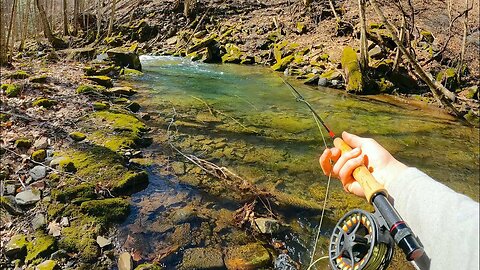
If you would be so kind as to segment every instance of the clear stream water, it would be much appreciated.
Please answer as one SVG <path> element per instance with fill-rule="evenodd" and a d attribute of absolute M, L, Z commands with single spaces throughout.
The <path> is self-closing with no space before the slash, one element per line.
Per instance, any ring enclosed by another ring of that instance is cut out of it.
<path fill-rule="evenodd" d="M 235 189 L 204 187 L 209 184 L 222 185 L 213 181 L 205 183 L 198 180 L 200 172 L 183 157 L 168 149 L 166 130 L 170 126 L 171 141 L 179 150 L 226 167 L 251 183 L 322 205 L 327 180 L 318 167 L 318 157 L 324 148 L 322 138 L 310 113 L 302 103 L 296 102 L 288 87 L 279 79 L 280 74 L 263 67 L 225 64 L 221 65 L 192 62 L 184 58 L 142 56 L 142 63 L 145 75 L 131 82 L 140 92 L 137 100 L 152 117 L 148 124 L 153 127 L 154 144 L 146 150 L 150 163 L 150 186 L 133 197 L 134 210 L 128 221 L 121 226 L 119 241 L 123 248 L 136 249 L 142 258 L 157 259 L 172 268 L 182 261 L 182 251 L 192 247 L 223 247 L 247 241 L 239 235 L 246 232 L 223 225 L 222 220 L 231 218 L 233 211 L 242 205 L 226 193 L 236 193 Z M 415 107 L 400 99 L 384 96 L 362 97 L 349 95 L 337 90 L 307 86 L 291 81 L 337 134 L 344 130 L 377 140 L 402 162 L 420 169 L 455 190 L 479 201 L 479 131 L 463 125 L 437 110 Z M 314 228 L 318 225 L 319 215 L 295 210 L 283 213 L 283 221 L 289 224 L 291 230 L 278 238 L 286 243 L 290 256 L 303 264 L 307 263 L 313 242 Z M 343 191 L 336 180 L 331 186 L 332 192 L 327 206 L 329 218 L 324 225 L 321 242 L 327 242 L 330 230 L 338 218 L 353 207 L 368 208 L 366 204 Z M 326 254 L 325 245 L 320 244 L 316 255 Z M 181 236 L 182 232 L 193 235 L 189 237 Z M 332 145 L 327 136 L 327 144 Z"/>

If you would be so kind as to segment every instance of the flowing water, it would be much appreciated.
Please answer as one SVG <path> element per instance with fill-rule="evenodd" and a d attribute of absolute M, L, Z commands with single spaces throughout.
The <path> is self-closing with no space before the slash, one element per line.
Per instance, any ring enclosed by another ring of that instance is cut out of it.
<path fill-rule="evenodd" d="M 275 239 L 286 244 L 285 248 L 294 261 L 308 264 L 321 211 L 311 211 L 323 203 L 327 182 L 318 165 L 318 158 L 324 147 L 324 142 L 311 114 L 302 103 L 296 102 L 292 94 L 276 73 L 267 68 L 254 66 L 203 64 L 180 58 L 143 56 L 142 61 L 145 75 L 131 82 L 140 92 L 137 100 L 152 117 L 147 123 L 152 127 L 154 144 L 146 150 L 151 183 L 147 189 L 133 196 L 134 211 L 126 223 L 121 226 L 119 242 L 123 249 L 133 249 L 144 259 L 161 261 L 168 269 L 177 267 L 186 249 L 197 247 L 213 247 L 219 250 L 253 241 L 250 233 L 233 225 L 234 211 L 242 206 L 245 201 L 238 184 L 209 177 L 182 155 L 191 155 L 227 168 L 243 179 L 266 191 L 284 195 L 283 207 L 266 206 L 268 201 L 258 205 L 278 211 L 277 218 L 288 225 L 286 232 L 275 235 Z M 293 85 L 299 90 L 335 132 L 345 131 L 376 139 L 396 157 L 408 165 L 417 167 L 453 189 L 479 201 L 479 130 L 463 126 L 453 119 L 437 110 L 415 107 L 400 99 L 392 97 L 361 97 L 348 95 L 341 91 L 307 86 L 291 81 Z M 326 245 L 332 227 L 343 214 L 356 207 L 372 210 L 362 200 L 344 193 L 338 181 L 333 181 L 327 207 L 327 212 L 317 250 L 316 257 L 326 254 Z M 327 135 L 326 144 L 332 145 Z M 173 150 L 170 143 L 179 151 Z"/>

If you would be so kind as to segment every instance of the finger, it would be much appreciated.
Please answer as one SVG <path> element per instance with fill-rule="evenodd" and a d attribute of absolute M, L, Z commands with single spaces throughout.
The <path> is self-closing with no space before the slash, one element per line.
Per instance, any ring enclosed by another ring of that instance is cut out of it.
<path fill-rule="evenodd" d="M 364 139 L 364 138 L 358 136 L 353 134 L 347 133 L 349 132 L 344 131 L 342 134 L 342 137 L 345 142 L 353 148 L 359 147 L 361 146 Z"/>
<path fill-rule="evenodd" d="M 342 154 L 340 149 L 339 149 L 335 147 L 330 149 L 332 154 L 331 159 L 333 162 L 337 162 L 341 155 Z"/>
<path fill-rule="evenodd" d="M 364 191 L 359 182 L 355 181 L 353 182 L 346 185 L 348 186 L 345 186 L 345 190 L 350 193 L 354 194 L 361 197 L 365 197 Z"/>
<path fill-rule="evenodd" d="M 364 155 L 362 155 L 355 158 L 348 160 L 345 164 L 340 170 L 338 175 L 339 175 L 341 181 L 344 186 L 350 182 L 352 182 L 353 175 L 352 177 L 352 175 L 354 170 L 360 166 L 362 166 L 364 161 Z"/>
<path fill-rule="evenodd" d="M 345 164 L 347 161 L 353 158 L 355 158 L 361 154 L 361 152 L 360 148 L 356 148 L 351 151 L 347 152 L 344 154 L 340 156 L 340 157 L 335 164 L 332 171 L 334 174 L 335 175 L 339 175 L 339 173 L 341 169 Z"/>
<path fill-rule="evenodd" d="M 332 151 L 328 148 L 324 150 L 324 151 L 320 157 L 319 160 L 320 165 L 324 174 L 326 175 L 330 174 L 332 170 L 332 166 L 330 161 L 332 156 Z"/>

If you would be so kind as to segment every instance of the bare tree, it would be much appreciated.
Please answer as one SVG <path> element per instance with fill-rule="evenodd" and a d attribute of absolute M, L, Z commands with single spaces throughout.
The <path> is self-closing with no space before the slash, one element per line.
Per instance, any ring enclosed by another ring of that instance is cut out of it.
<path fill-rule="evenodd" d="M 30 15 L 30 0 L 27 0 L 26 3 L 23 8 L 23 16 L 22 23 L 23 27 L 22 31 L 21 40 L 18 51 L 23 51 L 24 49 L 25 41 L 28 35 L 28 27 Z"/>
<path fill-rule="evenodd" d="M 78 22 L 79 18 L 79 0 L 74 0 L 74 6 L 73 23 L 73 33 L 76 37 L 78 34 L 79 26 Z"/>
<path fill-rule="evenodd" d="M 359 9 L 360 21 L 361 28 L 360 31 L 360 63 L 362 70 L 363 71 L 367 69 L 369 60 L 368 59 L 368 51 L 366 27 L 365 12 L 365 0 L 358 0 Z"/>
<path fill-rule="evenodd" d="M 68 22 L 67 11 L 68 9 L 67 4 L 67 0 L 63 0 L 62 2 L 63 8 L 63 33 L 65 36 L 69 35 Z"/>
<path fill-rule="evenodd" d="M 45 10 L 40 2 L 40 0 L 34 0 L 36 1 L 36 5 L 39 12 L 40 20 L 42 24 L 44 33 L 45 36 L 55 49 L 56 48 L 66 48 L 67 46 L 64 41 L 54 36 L 50 27 L 48 19 Z"/>
<path fill-rule="evenodd" d="M 16 2 L 17 4 L 16 0 L 13 0 L 11 11 L 10 21 L 9 24 L 6 41 L 6 48 L 9 48 L 10 37 L 13 36 L 12 33 L 12 31 L 14 23 L 15 16 Z M 14 43 L 14 39 L 13 41 L 12 39 L 12 44 Z M 10 52 L 13 53 L 13 50 Z M 13 37 L 11 38 L 13 39 Z"/>
<path fill-rule="evenodd" d="M 466 42 L 466 38 L 468 33 L 468 18 L 469 4 L 469 0 L 465 0 L 465 9 L 466 7 L 465 14 L 463 24 L 463 34 L 461 51 L 459 63 L 457 71 L 458 81 L 461 81 L 461 77 L 463 69 L 463 64 L 465 53 Z"/>
<path fill-rule="evenodd" d="M 111 37 L 110 36 L 112 32 L 114 20 L 116 9 L 116 0 L 112 0 L 111 14 L 110 17 L 109 25 L 107 35 L 107 37 Z"/>

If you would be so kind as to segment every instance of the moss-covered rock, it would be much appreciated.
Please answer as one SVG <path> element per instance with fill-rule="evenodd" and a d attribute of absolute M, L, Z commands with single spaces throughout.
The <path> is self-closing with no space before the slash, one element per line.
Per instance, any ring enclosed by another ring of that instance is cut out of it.
<path fill-rule="evenodd" d="M 77 87 L 76 92 L 78 94 L 86 94 L 94 92 L 105 93 L 106 91 L 105 87 L 98 85 L 97 85 L 82 84 Z"/>
<path fill-rule="evenodd" d="M 97 84 L 108 88 L 113 87 L 113 82 L 111 78 L 107 76 L 86 76 L 85 78 L 94 82 L 97 83 Z"/>
<path fill-rule="evenodd" d="M 438 73 L 435 79 L 445 85 L 448 89 L 453 89 L 457 87 L 459 83 L 456 75 L 456 70 L 453 68 L 448 68 Z"/>
<path fill-rule="evenodd" d="M 20 88 L 18 85 L 14 84 L 3 84 L 2 83 L 1 88 L 5 93 L 6 96 L 9 97 L 16 97 L 18 96 L 20 92 Z"/>
<path fill-rule="evenodd" d="M 130 210 L 129 203 L 125 200 L 121 198 L 111 198 L 107 199 L 99 200 L 94 200 L 83 202 L 80 207 L 81 211 L 89 215 L 98 218 L 102 222 L 107 223 L 116 222 L 120 222 L 124 220 L 128 215 Z"/>
<path fill-rule="evenodd" d="M 133 102 L 129 104 L 125 107 L 128 109 L 132 112 L 136 113 L 137 112 L 141 109 L 141 107 L 137 102 Z"/>
<path fill-rule="evenodd" d="M 30 139 L 26 138 L 18 138 L 20 139 L 16 139 L 14 145 L 18 148 L 30 148 L 32 144 L 32 141 Z"/>
<path fill-rule="evenodd" d="M 56 250 L 56 242 L 54 237 L 37 233 L 34 240 L 27 244 L 27 254 L 25 260 L 26 263 L 29 263 L 39 258 L 48 258 L 48 256 Z"/>
<path fill-rule="evenodd" d="M 103 102 L 94 102 L 92 105 L 94 109 L 94 110 L 99 111 L 105 110 L 109 108 L 111 106 L 107 103 Z"/>
<path fill-rule="evenodd" d="M 358 61 L 356 52 L 350 47 L 345 47 L 342 54 L 341 61 L 342 67 L 344 70 L 346 77 L 346 92 L 362 93 L 364 88 L 363 76 Z"/>
<path fill-rule="evenodd" d="M 57 101 L 46 98 L 40 98 L 32 102 L 32 106 L 39 106 L 48 109 L 57 104 L 58 103 Z"/>
<path fill-rule="evenodd" d="M 46 156 L 46 151 L 43 149 L 39 149 L 41 150 L 37 150 L 33 152 L 31 156 L 32 160 L 39 162 L 41 162 L 45 160 Z"/>
<path fill-rule="evenodd" d="M 217 35 L 216 34 L 212 34 L 201 40 L 193 40 L 194 45 L 188 48 L 187 53 L 189 53 L 197 51 L 210 46 L 216 42 Z"/>
<path fill-rule="evenodd" d="M 86 140 L 86 135 L 80 132 L 76 131 L 75 132 L 71 132 L 69 135 L 69 137 L 75 141 L 79 142 L 84 140 L 85 138 Z"/>
<path fill-rule="evenodd" d="M 148 174 L 146 171 L 142 171 L 137 173 L 133 172 L 129 172 L 124 176 L 122 180 L 118 181 L 118 182 L 115 187 L 113 187 L 111 191 L 115 194 L 130 195 L 134 193 L 144 189 L 148 184 L 149 183 Z"/>
<path fill-rule="evenodd" d="M 229 43 L 225 45 L 225 48 L 226 52 L 221 58 L 223 63 L 240 63 L 242 59 L 242 53 L 239 47 L 234 44 Z"/>
<path fill-rule="evenodd" d="M 108 89 L 107 93 L 109 94 L 116 95 L 120 95 L 131 96 L 137 93 L 138 92 L 130 87 L 126 86 L 122 86 L 120 87 L 115 87 Z"/>
<path fill-rule="evenodd" d="M 96 56 L 96 49 L 94 48 L 77 48 L 73 49 L 70 49 L 62 51 L 67 54 L 67 58 L 72 60 L 81 61 L 88 61 L 93 60 Z"/>
<path fill-rule="evenodd" d="M 225 264 L 228 269 L 256 269 L 264 267 L 269 264 L 271 260 L 269 252 L 259 243 L 254 243 L 241 246 L 234 247 L 228 249 L 225 259 Z"/>
<path fill-rule="evenodd" d="M 276 71 L 284 71 L 288 66 L 294 59 L 294 55 L 289 55 L 283 58 L 282 58 L 274 64 L 271 68 Z"/>
<path fill-rule="evenodd" d="M 95 189 L 95 185 L 88 183 L 82 183 L 82 184 L 71 186 L 62 189 L 52 190 L 52 198 L 59 202 L 66 203 L 73 203 L 77 204 L 94 199 L 96 198 Z"/>
<path fill-rule="evenodd" d="M 432 44 L 433 43 L 435 39 L 433 35 L 430 31 L 423 30 L 419 32 L 421 33 L 420 34 L 422 38 L 422 40 L 430 44 Z"/>
<path fill-rule="evenodd" d="M 162 266 L 161 268 L 160 266 L 155 264 L 144 263 L 139 265 L 133 270 L 162 270 Z"/>
<path fill-rule="evenodd" d="M 99 251 L 99 247 L 94 239 L 100 228 L 94 224 L 96 223 L 95 219 L 84 215 L 80 213 L 77 213 L 74 215 L 79 216 L 80 219 L 74 222 L 70 227 L 66 227 L 62 229 L 62 237 L 59 241 L 59 247 L 69 252 L 79 252 L 79 257 L 82 262 L 93 262 L 98 260 Z"/>
<path fill-rule="evenodd" d="M 304 23 L 302 22 L 297 22 L 296 25 L 296 32 L 299 34 L 303 34 L 307 32 L 307 29 Z"/>
<path fill-rule="evenodd" d="M 113 60 L 117 66 L 130 68 L 136 70 L 141 71 L 142 69 L 141 63 L 138 55 L 136 52 L 136 48 L 115 47 L 107 51 L 107 56 L 108 54 L 109 58 Z"/>
<path fill-rule="evenodd" d="M 32 77 L 28 80 L 32 83 L 46 83 L 48 78 L 48 76 L 44 74 L 43 75 L 39 75 L 34 77 Z"/>
<path fill-rule="evenodd" d="M 7 76 L 8 78 L 13 79 L 25 79 L 29 77 L 30 75 L 26 72 L 22 70 L 18 70 L 14 72 Z"/>
<path fill-rule="evenodd" d="M 59 270 L 61 269 L 59 265 L 58 265 L 56 261 L 52 260 L 47 260 L 41 263 L 36 266 L 35 270 Z"/>
<path fill-rule="evenodd" d="M 374 24 L 370 24 L 367 28 L 367 38 L 372 41 L 376 44 L 393 50 L 396 46 L 395 41 L 394 43 L 393 38 L 389 31 L 382 25 L 373 23 Z"/>
<path fill-rule="evenodd" d="M 474 86 L 473 86 L 467 89 L 467 93 L 466 93 L 465 97 L 471 99 L 477 99 L 479 98 L 478 91 L 479 93 L 478 88 L 478 86 L 476 85 Z"/>
<path fill-rule="evenodd" d="M 9 242 L 5 245 L 4 250 L 6 256 L 12 259 L 15 258 L 23 259 L 26 255 L 27 247 L 28 242 L 25 235 L 21 234 L 17 234 L 13 236 L 12 237 Z"/>
<path fill-rule="evenodd" d="M 143 72 L 134 69 L 128 68 L 123 68 L 120 73 L 120 75 L 127 77 L 133 77 L 140 76 L 144 75 Z"/>
<path fill-rule="evenodd" d="M 376 81 L 378 88 L 378 90 L 382 93 L 390 93 L 394 90 L 395 86 L 392 82 L 384 78 L 379 79 L 381 80 Z"/>
<path fill-rule="evenodd" d="M 62 160 L 60 160 L 58 165 L 60 170 L 63 171 L 73 173 L 77 170 L 75 165 L 71 159 L 64 157 L 66 158 L 62 158 Z"/>

